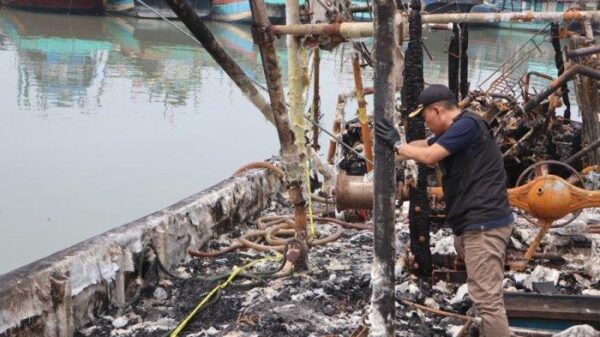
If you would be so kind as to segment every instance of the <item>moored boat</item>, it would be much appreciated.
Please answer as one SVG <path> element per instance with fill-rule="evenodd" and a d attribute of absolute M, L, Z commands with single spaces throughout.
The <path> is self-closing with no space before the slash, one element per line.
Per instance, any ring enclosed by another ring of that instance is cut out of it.
<path fill-rule="evenodd" d="M 213 20 L 235 23 L 252 23 L 252 17 L 250 9 L 250 5 L 248 0 L 213 0 L 211 4 L 210 18 Z M 267 7 L 267 14 L 272 23 L 283 23 L 285 20 L 285 0 L 266 0 L 265 3 Z M 298 2 L 300 6 L 304 6 L 304 1 L 302 0 Z"/>
<path fill-rule="evenodd" d="M 473 0 L 451 1 L 429 0 L 422 0 L 422 7 L 425 12 L 434 13 L 466 13 L 470 12 L 471 8 L 476 5 L 483 3 L 481 0 Z"/>
<path fill-rule="evenodd" d="M 35 11 L 62 13 L 75 14 L 93 14 L 98 15 L 103 14 L 105 10 L 104 1 L 102 0 L 22 0 L 1 0 L 2 5 L 14 8 Z"/>

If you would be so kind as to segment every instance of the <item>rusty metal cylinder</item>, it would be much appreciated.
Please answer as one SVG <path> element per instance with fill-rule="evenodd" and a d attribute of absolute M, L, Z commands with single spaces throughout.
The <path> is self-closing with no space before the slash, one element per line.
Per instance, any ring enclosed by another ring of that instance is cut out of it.
<path fill-rule="evenodd" d="M 373 181 L 365 180 L 363 176 L 350 176 L 344 173 L 340 173 L 337 177 L 336 182 L 336 209 L 340 211 L 348 209 L 373 209 Z"/>

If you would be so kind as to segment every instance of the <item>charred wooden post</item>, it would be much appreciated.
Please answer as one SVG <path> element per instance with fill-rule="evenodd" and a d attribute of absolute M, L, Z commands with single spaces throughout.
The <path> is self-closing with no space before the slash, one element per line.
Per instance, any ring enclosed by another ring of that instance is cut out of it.
<path fill-rule="evenodd" d="M 316 47 L 313 54 L 313 68 L 314 66 L 313 75 L 313 98 L 311 108 L 312 116 L 314 123 L 312 129 L 313 134 L 312 141 L 312 147 L 315 151 L 319 151 L 320 148 L 318 139 L 319 137 L 319 122 L 321 117 L 320 108 L 320 54 L 320 49 Z"/>
<path fill-rule="evenodd" d="M 467 54 L 469 42 L 469 25 L 466 23 L 461 23 L 460 26 L 461 35 L 460 62 L 460 98 L 463 99 L 469 94 L 469 88 L 470 86 L 468 76 L 468 54 Z"/>
<path fill-rule="evenodd" d="M 418 96 L 424 87 L 423 70 L 423 52 L 421 44 L 422 30 L 420 11 L 420 1 L 411 1 L 411 7 L 409 31 L 410 39 L 405 57 L 404 80 L 402 97 L 403 113 L 403 118 L 406 122 L 406 142 L 425 138 L 425 128 L 422 113 L 412 118 L 407 118 L 408 113 L 416 108 L 418 104 Z M 423 165 L 418 165 L 417 185 L 410 188 L 409 226 L 410 232 L 411 250 L 416 259 L 413 268 L 418 276 L 425 277 L 430 276 L 432 271 L 431 262 L 430 239 L 430 224 L 429 220 L 430 208 L 427 192 L 427 175 L 433 174 L 431 169 Z"/>
<path fill-rule="evenodd" d="M 166 0 L 169 6 L 206 50 L 239 88 L 246 97 L 259 109 L 266 119 L 275 124 L 273 113 L 269 104 L 258 91 L 252 82 L 235 61 L 222 47 L 208 28 L 198 16 L 192 7 L 184 0 Z"/>
<path fill-rule="evenodd" d="M 386 146 L 382 145 L 380 140 L 375 139 L 374 192 L 375 197 L 373 214 L 374 232 L 371 310 L 370 319 L 371 327 L 369 335 L 374 337 L 385 336 L 390 337 L 395 335 L 395 302 L 394 297 L 395 289 L 394 285 L 395 281 L 395 193 L 396 189 L 395 172 L 395 158 L 394 151 Z M 374 114 L 375 122 L 386 119 L 393 121 L 395 108 L 395 82 L 393 73 L 396 49 L 391 47 L 394 43 L 396 25 L 395 21 L 396 5 L 395 0 L 376 0 L 374 4 L 374 39 L 375 43 L 374 50 L 375 67 L 374 84 L 375 91 L 374 102 Z M 422 41 L 418 40 L 419 46 Z"/>
<path fill-rule="evenodd" d="M 560 38 L 559 24 L 554 21 L 551 25 L 551 40 L 555 54 L 555 62 L 559 78 L 564 72 L 564 64 L 561 47 Z M 571 110 L 569 96 L 569 91 L 568 87 L 565 83 L 562 87 L 562 99 L 564 104 L 566 108 L 564 112 L 564 118 L 569 119 L 571 118 Z"/>
<path fill-rule="evenodd" d="M 459 76 L 459 66 L 460 68 L 459 57 L 460 53 L 459 42 L 460 36 L 459 31 L 458 24 L 454 23 L 452 29 L 453 33 L 449 44 L 448 51 L 448 85 L 449 89 L 453 92 L 458 100 Z"/>
<path fill-rule="evenodd" d="M 272 107 L 281 147 L 281 152 L 286 168 L 286 179 L 290 186 L 290 198 L 295 207 L 295 224 L 296 238 L 301 242 L 305 242 L 307 221 L 305 203 L 302 193 L 302 176 L 299 163 L 306 160 L 305 156 L 299 159 L 294 142 L 296 138 L 291 129 L 288 119 L 281 79 L 281 74 L 274 44 L 274 37 L 271 30 L 266 8 L 263 0 L 250 0 L 251 9 L 254 21 L 254 37 L 260 46 L 261 56 Z M 301 258 L 294 262 L 296 270 L 306 268 L 306 261 Z M 305 257 L 306 253 L 297 255 Z M 303 136 L 300 141 L 305 141 Z M 307 249 L 306 244 L 302 247 Z"/>
<path fill-rule="evenodd" d="M 368 173 L 373 169 L 373 165 L 369 161 L 373 162 L 373 154 L 371 137 L 365 99 L 360 66 L 358 53 L 355 53 L 352 59 L 353 71 L 357 101 L 358 105 L 357 114 L 361 129 L 361 136 L 363 143 L 364 150 L 363 152 L 368 160 L 366 163 L 367 171 Z"/>

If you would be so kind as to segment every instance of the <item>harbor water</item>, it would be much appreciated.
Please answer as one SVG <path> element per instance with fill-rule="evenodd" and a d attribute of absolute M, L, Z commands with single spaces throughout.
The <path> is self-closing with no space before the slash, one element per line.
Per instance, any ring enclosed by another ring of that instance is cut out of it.
<path fill-rule="evenodd" d="M 246 162 L 263 160 L 279 152 L 276 131 L 246 99 L 208 54 L 189 38 L 163 21 L 109 16 L 100 17 L 33 13 L 2 8 L 0 14 L 0 274 L 4 273 L 122 224 L 153 212 L 223 180 Z M 469 57 L 471 88 L 475 88 L 531 37 L 531 33 L 490 29 L 472 29 L 470 33 Z M 351 48 L 347 45 L 321 54 L 321 97 L 322 125 L 330 129 L 338 92 L 353 88 Z M 253 44 L 249 27 L 214 22 L 208 24 L 219 40 L 248 75 L 259 83 L 264 83 L 259 51 Z M 425 59 L 425 82 L 446 84 L 449 32 L 427 32 L 425 44 L 433 60 Z M 543 55 L 528 61 L 525 68 L 557 76 L 551 44 L 543 44 Z M 286 83 L 287 63 L 285 39 L 278 40 L 280 66 Z M 371 86 L 373 71 L 367 68 L 363 75 L 365 87 Z M 346 117 L 353 117 L 356 106 L 350 103 L 346 110 Z M 539 89 L 546 84 L 546 80 L 533 78 Z M 324 149 L 329 141 L 325 134 L 320 135 Z"/>

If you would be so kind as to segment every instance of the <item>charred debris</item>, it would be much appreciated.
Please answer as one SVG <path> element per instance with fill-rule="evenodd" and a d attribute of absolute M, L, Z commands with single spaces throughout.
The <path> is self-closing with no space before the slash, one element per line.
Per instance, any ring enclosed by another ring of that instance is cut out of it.
<path fill-rule="evenodd" d="M 422 28 L 445 26 L 453 32 L 448 51 L 448 83 L 462 106 L 478 113 L 488 122 L 504 157 L 510 201 L 519 217 L 509 247 L 504 284 L 506 306 L 515 334 L 526 336 L 598 336 L 600 325 L 600 198 L 599 186 L 600 140 L 598 81 L 600 77 L 600 47 L 595 44 L 591 24 L 600 21 L 600 12 L 465 14 L 422 14 L 419 0 L 408 3 L 380 0 L 362 9 L 343 2 L 309 1 L 301 8 L 296 0 L 287 0 L 286 25 L 271 25 L 263 0 L 251 0 L 254 42 L 260 47 L 269 103 L 252 80 L 246 77 L 184 0 L 166 0 L 187 27 L 265 117 L 276 127 L 281 145 L 281 155 L 271 162 L 249 164 L 240 170 L 265 169 L 279 174 L 286 188 L 260 216 L 220 235 L 200 250 L 190 250 L 188 262 L 171 271 L 152 250 L 142 251 L 129 282 L 129 303 L 113 308 L 78 332 L 77 336 L 458 336 L 477 335 L 477 314 L 472 310 L 466 289 L 464 264 L 456 258 L 449 230 L 444 227 L 444 205 L 437 170 L 410 162 L 396 162 L 392 153 L 377 144 L 370 131 L 375 119 L 393 119 L 408 142 L 428 135 L 421 117 L 407 119 L 424 84 L 423 57 L 427 57 Z M 470 83 L 468 76 L 468 31 L 473 24 L 504 21 L 547 22 L 549 26 L 536 34 L 482 83 Z M 320 49 L 330 50 L 342 44 L 352 46 L 355 87 L 339 93 L 336 107 L 319 106 Z M 527 70 L 526 61 L 542 52 L 541 44 L 552 44 L 559 77 Z M 289 70 L 286 96 L 273 40 L 287 38 Z M 582 122 L 573 122 L 568 82 L 573 83 Z M 373 10 L 373 22 L 352 22 L 352 13 Z M 330 131 L 321 124 L 321 115 L 333 107 L 334 120 Z M 363 87 L 363 68 L 373 67 L 373 87 Z M 547 79 L 547 87 L 532 86 L 532 76 Z M 346 116 L 346 103 L 357 100 L 356 112 Z M 365 100 L 366 95 L 375 95 L 371 114 Z M 578 22 L 580 31 L 567 30 L 569 22 Z M 371 46 L 358 39 L 373 36 L 375 40 Z M 312 101 L 304 99 L 310 91 Z M 322 160 L 319 149 L 327 154 Z"/>

